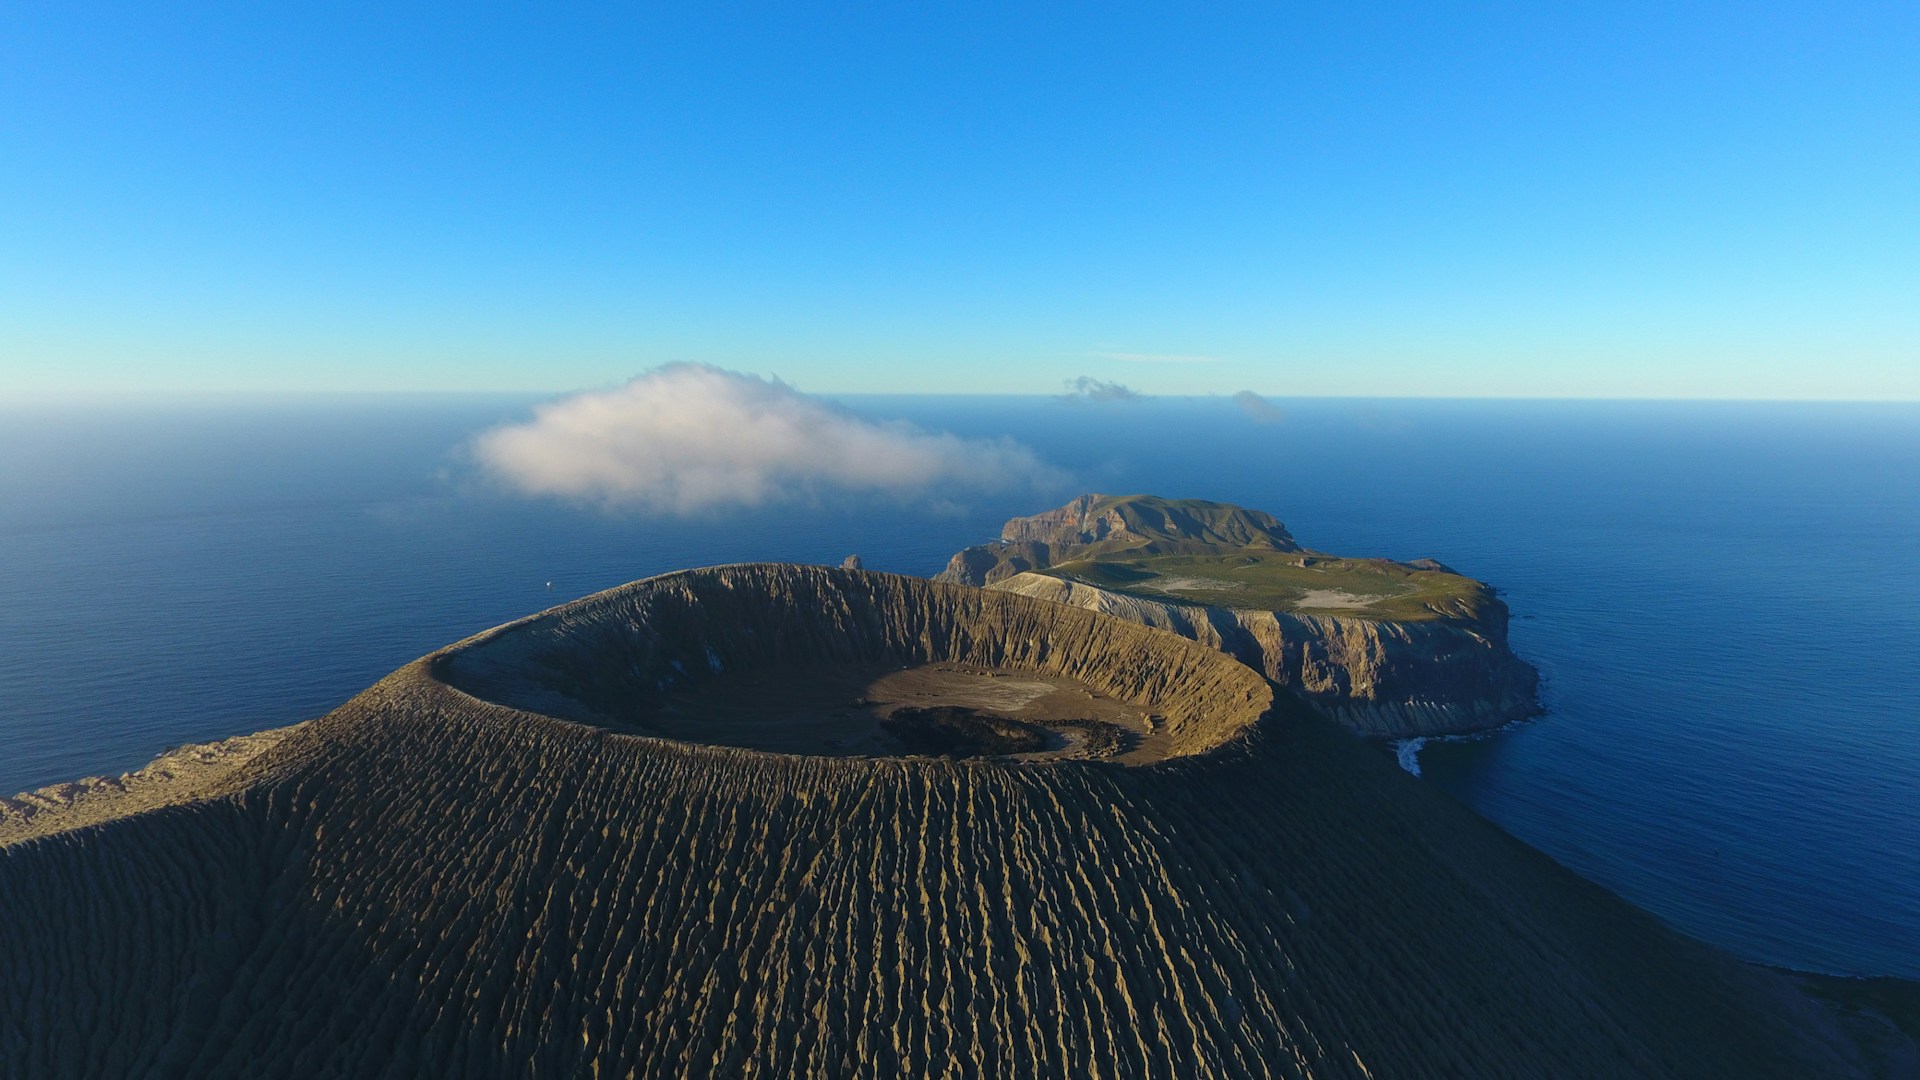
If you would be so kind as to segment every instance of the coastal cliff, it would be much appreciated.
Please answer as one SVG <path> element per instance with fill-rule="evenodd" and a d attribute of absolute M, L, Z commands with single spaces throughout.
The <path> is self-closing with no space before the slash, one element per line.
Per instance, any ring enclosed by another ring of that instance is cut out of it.
<path fill-rule="evenodd" d="M 936 580 L 977 585 L 1109 614 L 1179 634 L 1233 656 L 1306 698 L 1356 733 L 1377 737 L 1433 736 L 1489 729 L 1539 712 L 1537 671 L 1512 653 L 1507 641 L 1508 609 L 1489 587 L 1431 561 L 1348 560 L 1302 549 L 1276 518 L 1228 504 L 1089 494 L 1052 511 L 1008 521 L 998 542 L 971 547 L 955 555 Z"/>
<path fill-rule="evenodd" d="M 1506 648 L 1504 605 L 1488 605 L 1476 614 L 1424 621 L 1395 621 L 1281 611 L 1248 610 L 1144 598 L 1029 571 L 1000 579 L 988 588 L 1092 610 L 1173 632 L 1233 656 L 1275 682 L 1295 690 L 1352 731 L 1368 736 L 1395 737 L 1445 735 L 1489 728 L 1537 713 L 1537 673 Z"/>

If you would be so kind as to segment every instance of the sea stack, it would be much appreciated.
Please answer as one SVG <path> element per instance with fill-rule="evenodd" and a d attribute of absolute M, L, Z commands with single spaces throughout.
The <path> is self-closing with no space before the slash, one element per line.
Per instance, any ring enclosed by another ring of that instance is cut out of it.
<path fill-rule="evenodd" d="M 0 1075 L 25 1077 L 740 1076 L 1850 1076 L 1854 1053 L 1827 1018 L 1777 980 L 1679 935 L 1482 822 L 1248 667 L 1169 632 L 1010 593 L 827 567 L 748 565 L 678 573 L 629 584 L 475 636 L 413 662 L 179 802 L 59 832 L 56 814 L 0 854 Z"/>

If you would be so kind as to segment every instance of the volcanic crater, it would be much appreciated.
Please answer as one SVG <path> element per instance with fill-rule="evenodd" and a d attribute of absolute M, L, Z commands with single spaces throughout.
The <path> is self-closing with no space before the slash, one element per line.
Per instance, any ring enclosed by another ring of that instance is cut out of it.
<path fill-rule="evenodd" d="M 933 757 L 1031 765 L 1068 761 L 1101 761 L 1133 767 L 1211 751 L 1244 736 L 1271 704 L 1271 692 L 1261 679 L 1230 659 L 1069 609 L 1012 604 L 997 596 L 885 575 L 773 575 L 744 567 L 665 575 L 513 623 L 451 647 L 432 662 L 436 678 L 483 701 L 631 736 L 783 754 L 850 758 Z"/>

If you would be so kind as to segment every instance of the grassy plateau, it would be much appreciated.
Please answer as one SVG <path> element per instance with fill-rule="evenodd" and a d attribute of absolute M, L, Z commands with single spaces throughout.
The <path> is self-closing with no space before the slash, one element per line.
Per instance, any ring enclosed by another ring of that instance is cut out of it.
<path fill-rule="evenodd" d="M 1460 575 L 1416 568 L 1386 560 L 1340 558 L 1309 553 L 1244 551 L 1229 554 L 1109 555 L 1064 563 L 1041 571 L 1057 577 L 1139 597 L 1250 610 L 1273 610 L 1402 621 L 1433 619 L 1475 608 L 1489 596 L 1486 586 Z"/>

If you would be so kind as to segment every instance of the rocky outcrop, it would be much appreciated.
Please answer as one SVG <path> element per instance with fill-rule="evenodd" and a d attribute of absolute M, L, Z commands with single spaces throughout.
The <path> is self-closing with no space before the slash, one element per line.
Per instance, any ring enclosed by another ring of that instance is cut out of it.
<path fill-rule="evenodd" d="M 836 569 L 750 565 L 672 575 L 627 586 L 488 632 L 405 666 L 332 713 L 295 729 L 201 798 L 0 848 L 0 1077 L 1040 1076 L 1353 1077 L 1379 1076 L 1812 1077 L 1860 1074 L 1852 1045 L 1790 989 L 1672 931 L 1509 838 L 1225 656 L 1150 628 L 1016 595 Z M 1154 764 L 797 756 L 622 733 L 605 721 L 627 696 L 669 695 L 728 671 L 931 658 L 1069 674 L 1167 717 L 1185 750 Z"/>
<path fill-rule="evenodd" d="M 1181 542 L 1232 547 L 1259 547 L 1279 551 L 1300 550 L 1280 522 L 1264 512 L 1202 500 L 1171 500 L 1134 496 L 1108 496 L 1088 493 L 1057 509 L 1008 521 L 1001 537 L 1009 543 L 1034 542 L 1059 547 L 1082 547 L 1105 543 L 1130 547 Z"/>
<path fill-rule="evenodd" d="M 1007 521 L 999 541 L 973 547 L 956 554 L 934 580 L 981 587 L 1021 572 L 1043 568 L 1073 558 L 1123 551 L 1158 554 L 1242 548 L 1275 552 L 1293 552 L 1301 550 L 1280 522 L 1263 512 L 1202 500 L 1168 500 L 1155 497 L 1085 494 L 1056 509 Z"/>
<path fill-rule="evenodd" d="M 1353 731 L 1378 738 L 1453 734 L 1495 727 L 1537 713 L 1537 671 L 1513 655 L 1506 642 L 1506 605 L 1493 598 L 1443 620 L 1392 621 L 1289 612 L 1242 610 L 1144 598 L 1037 573 L 1020 573 L 997 580 L 989 588 L 1095 611 L 1176 633 L 1235 657 L 1277 683 L 1292 688 Z"/>

